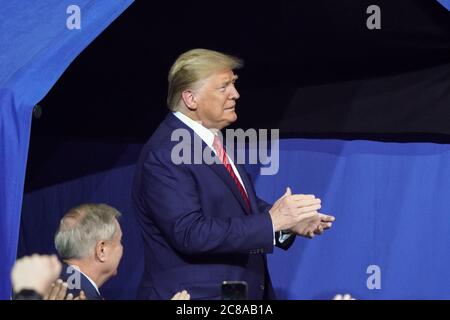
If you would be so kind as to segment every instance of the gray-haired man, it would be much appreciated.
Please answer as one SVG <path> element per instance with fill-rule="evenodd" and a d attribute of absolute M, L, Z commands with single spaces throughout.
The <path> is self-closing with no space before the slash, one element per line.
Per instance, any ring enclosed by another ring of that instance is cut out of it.
<path fill-rule="evenodd" d="M 99 288 L 112 277 L 117 274 L 117 269 L 123 254 L 123 248 L 121 243 L 122 233 L 118 220 L 121 215 L 119 211 L 112 207 L 105 204 L 83 204 L 68 211 L 61 220 L 60 225 L 55 237 L 55 246 L 60 256 L 63 260 L 65 264 L 60 277 L 69 284 L 69 292 L 77 296 L 80 290 L 83 290 L 88 300 L 96 300 L 103 299 L 100 293 Z"/>
<path fill-rule="evenodd" d="M 123 247 L 121 243 L 122 231 L 118 219 L 122 215 L 119 211 L 107 204 L 82 204 L 68 211 L 61 220 L 60 225 L 55 237 L 55 246 L 64 263 L 60 278 L 68 284 L 67 293 L 72 293 L 74 297 L 79 297 L 81 289 L 88 300 L 98 300 L 103 299 L 100 293 L 99 288 L 112 277 L 117 274 L 117 269 L 123 255 Z M 184 290 L 173 295 L 172 300 L 190 300 L 190 294 Z"/>

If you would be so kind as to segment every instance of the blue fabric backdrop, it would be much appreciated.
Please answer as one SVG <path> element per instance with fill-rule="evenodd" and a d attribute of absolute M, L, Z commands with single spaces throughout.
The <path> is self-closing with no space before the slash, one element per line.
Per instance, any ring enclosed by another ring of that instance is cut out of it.
<path fill-rule="evenodd" d="M 280 172 L 275 176 L 261 176 L 256 179 L 257 191 L 262 198 L 273 200 L 280 196 L 284 187 L 288 184 L 295 192 L 315 194 L 323 200 L 323 212 L 335 215 L 337 219 L 332 230 L 321 237 L 311 240 L 298 240 L 288 252 L 277 251 L 269 259 L 272 276 L 280 297 L 295 299 L 331 298 L 334 293 L 350 292 L 358 298 L 369 299 L 450 299 L 450 274 L 447 270 L 450 260 L 450 199 L 448 195 L 450 167 L 450 146 L 443 144 L 419 143 L 388 143 L 361 141 L 313 140 L 288 140 L 281 144 Z M 367 268 L 372 265 L 380 267 L 381 289 L 368 290 L 367 281 L 371 273 L 367 275 Z"/>
<path fill-rule="evenodd" d="M 440 3 L 449 10 L 450 10 L 450 0 L 438 0 L 439 4 Z"/>
<path fill-rule="evenodd" d="M 76 56 L 123 11 L 131 4 L 133 0 L 79 0 L 75 2 L 81 8 L 81 30 L 69 30 L 66 26 L 66 21 L 69 16 L 65 11 L 74 1 L 58 0 L 24 0 L 18 1 L 0 0 L 0 201 L 0 299 L 7 299 L 10 295 L 9 271 L 16 257 L 20 215 L 30 131 L 32 107 L 41 100 Z"/>
<path fill-rule="evenodd" d="M 336 293 L 349 292 L 361 299 L 450 299 L 450 274 L 446 271 L 450 261 L 450 243 L 447 238 L 450 233 L 450 199 L 447 193 L 450 188 L 450 145 L 426 143 L 388 143 L 364 141 L 315 140 L 290 139 L 280 142 L 280 170 L 276 176 L 260 176 L 258 166 L 249 166 L 248 170 L 252 174 L 259 196 L 268 201 L 276 200 L 289 185 L 296 193 L 312 193 L 324 200 L 322 212 L 335 215 L 337 219 L 333 228 L 324 235 L 311 240 L 299 237 L 291 249 L 285 252 L 277 249 L 269 258 L 270 271 L 279 299 L 329 299 Z M 52 155 L 41 174 L 49 170 L 66 172 L 77 169 L 79 161 L 71 155 L 89 156 L 99 163 L 111 160 L 114 147 L 117 151 L 116 165 L 101 172 L 80 177 L 26 194 L 24 200 L 20 253 L 25 254 L 33 252 L 53 252 L 53 238 L 58 221 L 67 209 L 79 203 L 89 201 L 111 203 L 123 212 L 122 223 L 124 235 L 124 256 L 117 277 L 111 280 L 103 290 L 108 299 L 120 298 L 133 299 L 142 270 L 142 245 L 130 198 L 130 191 L 134 165 L 141 146 L 121 146 L 85 144 L 67 144 Z M 367 286 L 367 268 L 372 265 L 379 266 L 381 288 L 370 290 Z M 64 160 L 69 151 L 71 156 Z"/>

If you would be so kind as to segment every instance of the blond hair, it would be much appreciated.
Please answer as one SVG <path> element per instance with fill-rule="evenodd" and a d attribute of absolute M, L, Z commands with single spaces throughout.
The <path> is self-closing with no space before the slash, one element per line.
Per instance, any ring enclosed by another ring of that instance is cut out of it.
<path fill-rule="evenodd" d="M 205 79 L 216 72 L 224 70 L 233 70 L 241 68 L 243 65 L 243 61 L 239 58 L 215 51 L 204 49 L 192 49 L 180 55 L 170 69 L 168 77 L 168 89 L 167 106 L 172 111 L 177 111 L 178 105 L 181 98 L 181 93 L 185 90 L 192 88 L 199 84 L 200 81 Z"/>

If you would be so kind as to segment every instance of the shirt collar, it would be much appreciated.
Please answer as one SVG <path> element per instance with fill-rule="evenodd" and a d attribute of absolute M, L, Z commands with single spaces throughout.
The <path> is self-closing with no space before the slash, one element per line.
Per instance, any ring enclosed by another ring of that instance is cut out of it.
<path fill-rule="evenodd" d="M 178 111 L 173 113 L 174 117 L 175 116 L 181 121 L 193 130 L 208 146 L 209 147 L 214 150 L 213 145 L 214 140 L 215 136 L 216 136 L 214 132 L 209 129 L 205 127 L 198 121 L 196 121 L 190 118 L 181 112 L 179 111 Z"/>

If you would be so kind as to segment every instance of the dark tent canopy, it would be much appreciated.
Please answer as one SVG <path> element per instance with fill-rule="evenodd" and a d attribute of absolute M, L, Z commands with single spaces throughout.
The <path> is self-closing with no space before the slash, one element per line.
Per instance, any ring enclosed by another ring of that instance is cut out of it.
<path fill-rule="evenodd" d="M 411 132 L 441 134 L 450 134 L 450 128 L 444 122 L 450 115 L 449 77 L 450 51 L 450 12 L 438 2 L 417 0 L 377 1 L 381 15 L 381 29 L 369 30 L 365 24 L 370 15 L 366 11 L 373 1 L 261 1 L 257 3 L 231 0 L 221 5 L 206 1 L 183 2 L 177 5 L 170 1 L 156 5 L 147 1 L 136 3 L 123 15 L 90 47 L 80 55 L 70 69 L 41 103 L 43 110 L 42 117 L 33 123 L 33 136 L 56 135 L 117 140 L 145 141 L 165 114 L 166 83 L 167 71 L 177 55 L 196 46 L 220 50 L 242 57 L 246 63 L 240 74 L 238 86 L 242 96 L 238 104 L 239 127 L 281 128 L 284 133 L 304 134 L 313 133 L 394 133 Z"/>

